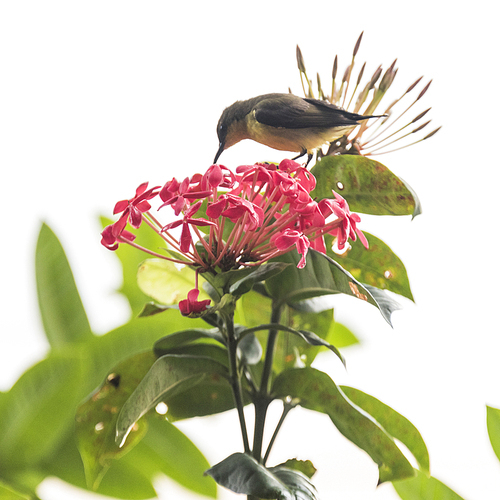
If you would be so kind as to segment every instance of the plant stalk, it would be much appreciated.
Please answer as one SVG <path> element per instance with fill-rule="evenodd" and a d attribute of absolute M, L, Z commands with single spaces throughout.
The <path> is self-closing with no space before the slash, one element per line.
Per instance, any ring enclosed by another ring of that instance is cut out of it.
<path fill-rule="evenodd" d="M 250 454 L 251 452 L 248 438 L 248 434 L 243 409 L 243 401 L 240 376 L 237 364 L 237 340 L 234 333 L 234 316 L 232 315 L 226 319 L 226 325 L 228 336 L 228 346 L 229 368 L 230 381 L 234 399 L 238 414 L 245 453 Z"/>
<path fill-rule="evenodd" d="M 271 328 L 269 333 L 260 387 L 259 391 L 254 402 L 255 410 L 255 423 L 253 449 L 253 456 L 259 463 L 263 463 L 262 456 L 262 450 L 265 421 L 268 407 L 271 401 L 270 394 L 270 388 L 272 368 L 276 341 L 278 330 Z M 281 305 L 277 305 L 273 304 L 270 323 L 279 323 L 281 315 L 282 309 Z"/>

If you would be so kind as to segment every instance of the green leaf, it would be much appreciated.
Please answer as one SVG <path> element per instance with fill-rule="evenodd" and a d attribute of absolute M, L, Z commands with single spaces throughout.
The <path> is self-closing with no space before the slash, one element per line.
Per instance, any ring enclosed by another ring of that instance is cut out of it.
<path fill-rule="evenodd" d="M 215 483 L 203 475 L 209 465 L 206 459 L 194 444 L 179 430 L 173 425 L 164 419 L 158 417 L 148 420 L 148 430 L 141 443 L 132 450 L 125 458 L 130 464 L 135 466 L 152 480 L 157 478 L 158 473 L 163 473 L 185 487 L 200 494 L 215 498 L 217 489 Z"/>
<path fill-rule="evenodd" d="M 288 264 L 280 262 L 273 262 L 262 265 L 251 273 L 236 282 L 231 286 L 229 291 L 232 295 L 239 296 L 247 293 L 251 290 L 255 283 L 261 282 L 267 279 L 277 275 L 283 271 L 288 265 Z"/>
<path fill-rule="evenodd" d="M 279 465 L 278 467 L 283 467 L 294 470 L 299 471 L 310 479 L 313 477 L 317 470 L 314 466 L 310 460 L 289 459 L 285 462 Z"/>
<path fill-rule="evenodd" d="M 326 347 L 336 354 L 344 365 L 345 361 L 342 355 L 335 346 L 331 345 L 327 342 L 322 339 L 316 334 L 313 332 L 302 330 L 296 330 L 290 327 L 284 325 L 271 323 L 271 324 L 260 325 L 244 331 L 247 336 L 249 332 L 252 332 L 262 330 L 268 330 L 273 329 L 282 332 L 290 333 L 301 338 L 304 341 L 313 346 L 317 346 Z"/>
<path fill-rule="evenodd" d="M 241 340 L 238 344 L 238 356 L 241 360 L 243 364 L 248 365 L 256 365 L 261 359 L 263 351 L 262 347 L 258 340 L 254 334 L 249 334 L 244 337 Z"/>
<path fill-rule="evenodd" d="M 184 266 L 181 270 L 173 263 L 166 260 L 156 258 L 154 259 L 148 259 L 140 265 L 137 275 L 137 282 L 141 290 L 147 295 L 162 304 L 176 304 L 181 300 L 185 299 L 189 291 L 195 287 L 195 275 L 193 271 L 189 266 Z M 203 291 L 201 291 L 198 300 L 203 300 L 209 298 Z"/>
<path fill-rule="evenodd" d="M 352 211 L 375 215 L 410 215 L 414 217 L 421 213 L 420 202 L 411 188 L 382 164 L 362 156 L 352 155 L 327 156 L 319 160 L 311 170 L 317 180 L 317 184 L 311 195 L 314 199 L 333 198 L 332 189 L 342 195 L 347 201 Z"/>
<path fill-rule="evenodd" d="M 79 406 L 76 415 L 76 429 L 79 447 L 86 473 L 88 487 L 95 490 L 114 459 L 119 458 L 125 454 L 142 439 L 147 429 L 145 421 L 139 422 L 132 431 L 125 445 L 120 448 L 115 442 L 116 424 L 119 411 L 156 360 L 152 351 L 132 356 L 119 364 L 109 373 L 104 382 L 88 399 Z"/>
<path fill-rule="evenodd" d="M 3 394 L 0 403 L 0 455 L 3 469 L 25 468 L 35 464 L 52 453 L 73 427 L 74 411 L 82 396 L 82 382 L 89 373 L 84 364 L 85 355 L 80 348 L 68 346 L 51 354 L 44 360 L 35 365 L 22 375 L 9 392 Z"/>
<path fill-rule="evenodd" d="M 8 484 L 0 479 L 0 500 L 38 500 L 38 497 L 33 493 L 19 490 L 18 488 Z"/>
<path fill-rule="evenodd" d="M 340 386 L 341 389 L 353 403 L 360 407 L 370 415 L 386 430 L 388 434 L 402 442 L 414 456 L 421 470 L 426 474 L 430 474 L 429 457 L 428 450 L 420 433 L 410 421 L 390 407 L 381 402 L 377 399 L 355 388 L 344 386 Z"/>
<path fill-rule="evenodd" d="M 253 496 L 263 499 L 294 500 L 317 500 L 315 489 L 306 476 L 298 472 L 281 467 L 267 469 L 250 456 L 243 453 L 234 453 L 208 470 L 206 474 L 212 477 L 219 484 L 234 492 Z"/>
<path fill-rule="evenodd" d="M 332 309 L 316 313 L 302 312 L 290 308 L 282 315 L 286 320 L 288 325 L 296 330 L 314 332 L 325 343 L 305 343 L 295 335 L 289 334 L 285 332 L 277 337 L 274 367 L 278 373 L 286 368 L 301 366 L 301 365 L 310 366 L 323 346 L 346 347 L 353 338 L 348 338 L 347 334 L 342 338 L 343 331 L 338 330 L 338 334 L 334 334 L 334 329 L 335 323 Z"/>
<path fill-rule="evenodd" d="M 328 256 L 337 262 L 345 269 L 356 279 L 361 282 L 381 289 L 385 289 L 399 294 L 414 301 L 405 267 L 402 262 L 383 241 L 365 231 L 364 233 L 369 243 L 369 247 L 367 250 L 358 238 L 355 242 L 350 242 L 351 248 L 340 255 L 335 253 L 332 249 L 333 237 L 330 235 L 325 235 L 325 240 Z"/>
<path fill-rule="evenodd" d="M 296 470 L 292 470 L 285 467 L 278 466 L 269 469 L 275 476 L 285 484 L 292 494 L 292 499 L 303 500 L 318 500 L 316 489 L 307 476 L 301 472 Z"/>
<path fill-rule="evenodd" d="M 124 404 L 118 416 L 116 427 L 116 442 L 122 445 L 136 422 L 170 392 L 177 393 L 197 384 L 205 377 L 227 377 L 227 370 L 225 366 L 210 358 L 199 356 L 167 354 L 156 361 L 132 394 Z"/>
<path fill-rule="evenodd" d="M 73 275 L 63 249 L 57 237 L 47 225 L 43 224 L 39 234 L 36 249 L 36 280 L 39 306 L 46 335 L 52 348 L 58 348 L 69 343 L 82 342 L 92 337 L 90 326 L 84 308 L 77 290 Z"/>
<path fill-rule="evenodd" d="M 279 261 L 293 263 L 277 277 L 266 280 L 266 287 L 273 298 L 296 309 L 311 312 L 319 312 L 333 307 L 331 298 L 321 296 L 343 293 L 369 303 L 378 308 L 386 321 L 391 325 L 391 315 L 393 311 L 398 309 L 399 305 L 382 291 L 359 282 L 335 261 L 327 256 L 314 250 L 309 250 L 307 257 L 307 265 L 302 269 L 298 269 L 296 265 L 300 257 L 295 249 L 278 257 Z M 324 299 L 316 302 L 310 300 L 319 298 Z"/>
<path fill-rule="evenodd" d="M 148 302 L 143 308 L 137 317 L 146 317 L 155 315 L 170 309 L 174 309 L 178 310 L 179 309 L 177 305 L 165 305 L 157 304 L 153 302 Z"/>
<path fill-rule="evenodd" d="M 148 475 L 138 468 L 140 466 L 134 452 L 139 448 L 143 448 L 142 440 L 132 451 L 118 460 L 114 460 L 95 491 L 97 493 L 115 498 L 128 499 L 148 499 L 156 496 L 156 492 L 152 484 L 152 475 Z M 88 489 L 87 483 L 82 463 L 82 459 L 77 448 L 75 436 L 71 434 L 50 459 L 43 462 L 41 466 L 47 475 L 57 477 L 68 483 L 83 489 Z M 155 476 L 161 471 L 157 470 Z"/>
<path fill-rule="evenodd" d="M 413 478 L 402 481 L 396 481 L 392 483 L 398 495 L 404 500 L 465 500 L 436 478 L 427 476 L 419 471 L 415 471 L 417 475 Z"/>
<path fill-rule="evenodd" d="M 500 410 L 492 407 L 487 406 L 487 428 L 490 441 L 492 447 L 498 459 L 500 460 Z"/>
<path fill-rule="evenodd" d="M 330 343 L 340 348 L 347 347 L 359 343 L 359 341 L 355 335 L 344 325 L 335 321 L 334 321 L 331 326 L 327 336 L 325 340 Z"/>
<path fill-rule="evenodd" d="M 280 374 L 276 379 L 273 385 L 273 396 L 280 398 L 290 397 L 299 399 L 299 404 L 306 408 L 327 414 L 337 428 L 344 436 L 369 454 L 379 468 L 379 483 L 412 477 L 414 473 L 413 468 L 391 437 L 377 422 L 360 410 L 357 406 L 353 405 L 327 374 L 312 368 L 301 368 L 288 370 Z"/>
<path fill-rule="evenodd" d="M 161 356 L 170 352 L 173 348 L 188 344 L 200 339 L 212 339 L 224 345 L 225 344 L 225 340 L 219 330 L 214 328 L 209 330 L 200 328 L 195 329 L 189 329 L 173 333 L 158 340 L 154 345 L 154 351 L 157 356 Z"/>
<path fill-rule="evenodd" d="M 126 297 L 131 307 L 133 316 L 137 315 L 149 298 L 146 294 L 142 292 L 137 283 L 137 272 L 146 255 L 145 253 L 128 245 L 121 245 L 114 253 L 121 263 L 123 272 L 123 283 L 118 291 Z M 136 236 L 135 242 L 145 248 L 161 252 L 166 246 L 165 241 L 153 230 L 148 226 L 144 224 L 135 232 Z M 103 227 L 114 222 L 108 218 L 101 217 L 101 223 Z"/>

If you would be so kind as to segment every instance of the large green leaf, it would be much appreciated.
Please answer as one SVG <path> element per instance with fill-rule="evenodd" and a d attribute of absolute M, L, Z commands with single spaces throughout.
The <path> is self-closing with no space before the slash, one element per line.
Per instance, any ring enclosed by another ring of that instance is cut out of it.
<path fill-rule="evenodd" d="M 433 477 L 428 477 L 424 474 L 416 470 L 416 477 L 402 481 L 397 481 L 393 482 L 393 486 L 400 497 L 404 500 L 464 500 L 463 498 L 453 491 L 447 486 L 437 479 Z"/>
<path fill-rule="evenodd" d="M 147 499 L 157 496 L 151 480 L 153 478 L 140 470 L 134 452 L 143 446 L 142 440 L 130 453 L 117 460 L 113 461 L 109 469 L 106 473 L 95 491 L 100 494 L 122 499 Z M 77 447 L 75 435 L 71 434 L 51 457 L 41 463 L 40 467 L 47 476 L 57 477 L 68 483 L 83 489 L 88 489 L 87 483 L 81 457 Z"/>
<path fill-rule="evenodd" d="M 39 234 L 36 250 L 36 280 L 39 306 L 46 335 L 52 348 L 58 348 L 68 343 L 81 342 L 89 339 L 92 335 L 89 323 L 74 281 L 73 275 L 63 249 L 57 237 L 47 225 L 43 224 Z"/>
<path fill-rule="evenodd" d="M 118 364 L 108 375 L 103 384 L 80 405 L 76 413 L 76 429 L 79 447 L 86 473 L 89 488 L 96 489 L 114 459 L 121 457 L 141 440 L 147 429 L 145 421 L 138 422 L 134 427 L 125 445 L 120 448 L 115 442 L 116 426 L 119 411 L 154 363 L 156 358 L 152 352 L 146 352 L 131 357 Z"/>
<path fill-rule="evenodd" d="M 1 480 L 0 481 L 0 500 L 39 500 L 35 493 L 18 489 L 18 487 L 9 484 Z"/>
<path fill-rule="evenodd" d="M 317 181 L 317 186 L 311 194 L 314 199 L 333 198 L 332 189 L 340 194 L 347 200 L 352 211 L 375 215 L 410 215 L 414 217 L 422 212 L 420 203 L 416 195 L 410 187 L 382 164 L 362 156 L 350 155 L 327 156 L 319 160 L 311 170 Z"/>
<path fill-rule="evenodd" d="M 276 379 L 273 385 L 273 396 L 281 398 L 291 397 L 299 399 L 299 404 L 306 408 L 327 414 L 340 432 L 347 438 L 370 455 L 379 468 L 379 483 L 412 477 L 414 473 L 413 468 L 392 438 L 377 422 L 353 404 L 349 400 L 328 375 L 312 368 L 301 368 L 288 370 L 280 374 Z"/>
<path fill-rule="evenodd" d="M 122 445 L 136 422 L 156 404 L 170 393 L 177 394 L 195 385 L 206 377 L 227 377 L 227 368 L 222 364 L 209 357 L 189 355 L 166 354 L 156 361 L 132 394 L 127 400 L 119 413 L 116 428 L 116 442 Z"/>
<path fill-rule="evenodd" d="M 300 310 L 315 312 L 333 308 L 331 298 L 326 296 L 338 293 L 343 293 L 369 303 L 378 308 L 386 321 L 391 325 L 391 313 L 399 308 L 398 304 L 382 291 L 368 285 L 363 285 L 331 258 L 314 250 L 309 250 L 307 257 L 307 265 L 302 269 L 298 269 L 296 265 L 300 257 L 296 250 L 292 250 L 278 257 L 279 261 L 294 264 L 289 266 L 276 277 L 266 280 L 266 287 L 272 297 L 276 300 Z M 321 299 L 315 303 L 315 299 Z"/>
<path fill-rule="evenodd" d="M 215 498 L 217 489 L 215 483 L 203 475 L 209 465 L 206 459 L 194 444 L 179 430 L 165 419 L 151 418 L 148 423 L 148 430 L 142 441 L 124 459 L 136 467 L 149 477 L 151 481 L 155 479 L 159 472 L 166 475 L 185 487 L 200 494 Z"/>
<path fill-rule="evenodd" d="M 333 237 L 329 235 L 325 235 L 325 240 L 327 251 L 327 255 L 336 261 L 354 277 L 361 282 L 382 289 L 386 289 L 404 296 L 412 300 L 413 298 L 406 270 L 402 262 L 382 240 L 364 231 L 370 247 L 366 249 L 358 238 L 355 242 L 351 242 L 351 248 L 345 252 L 339 255 L 332 250 Z"/>
<path fill-rule="evenodd" d="M 487 428 L 490 441 L 492 447 L 498 459 L 500 460 L 500 410 L 492 407 L 487 406 Z"/>
<path fill-rule="evenodd" d="M 414 456 L 420 468 L 424 473 L 429 474 L 430 469 L 428 451 L 422 436 L 413 424 L 403 416 L 377 399 L 355 388 L 344 386 L 340 386 L 340 388 L 352 402 L 361 408 L 374 418 L 388 433 L 388 434 L 402 442 Z"/>
<path fill-rule="evenodd" d="M 266 468 L 251 457 L 243 453 L 234 453 L 208 470 L 206 474 L 214 478 L 216 482 L 234 492 L 253 496 L 263 499 L 294 500 L 317 500 L 315 488 L 306 476 L 299 472 L 283 467 Z"/>
<path fill-rule="evenodd" d="M 85 363 L 85 357 L 80 348 L 67 347 L 51 354 L 44 360 L 35 365 L 22 375 L 10 391 L 3 395 L 0 402 L 0 460 L 3 469 L 25 467 L 33 465 L 53 452 L 72 429 L 75 409 L 83 395 L 81 387 L 88 373 Z"/>

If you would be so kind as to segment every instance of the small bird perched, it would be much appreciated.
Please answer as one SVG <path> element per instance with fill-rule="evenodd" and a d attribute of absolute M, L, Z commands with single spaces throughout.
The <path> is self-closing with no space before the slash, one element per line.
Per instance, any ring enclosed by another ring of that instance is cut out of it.
<path fill-rule="evenodd" d="M 338 139 L 358 125 L 359 121 L 380 116 L 365 116 L 346 111 L 326 101 L 309 98 L 302 98 L 292 94 L 278 93 L 269 93 L 243 101 L 237 101 L 223 111 L 217 126 L 217 133 L 220 143 L 214 160 L 215 164 L 223 151 L 244 139 L 250 139 L 278 150 L 300 152 L 296 159 L 308 153 L 307 165 L 312 157 L 313 151 L 326 143 Z"/>

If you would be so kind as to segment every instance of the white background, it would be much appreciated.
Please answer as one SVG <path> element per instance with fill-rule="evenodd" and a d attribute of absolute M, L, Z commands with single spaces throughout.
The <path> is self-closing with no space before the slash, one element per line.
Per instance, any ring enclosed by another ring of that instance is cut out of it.
<path fill-rule="evenodd" d="M 378 397 L 408 417 L 422 433 L 430 451 L 432 473 L 467 499 L 496 499 L 500 490 L 500 468 L 486 437 L 485 404 L 500 407 L 498 300 L 498 160 L 496 154 L 498 103 L 498 49 L 497 22 L 489 1 L 404 3 L 397 1 L 235 2 L 21 1 L 0 2 L 0 154 L 2 198 L 1 257 L 2 266 L 0 390 L 7 390 L 22 372 L 48 352 L 37 310 L 34 277 L 34 249 L 41 221 L 47 221 L 64 244 L 94 331 L 104 332 L 126 320 L 128 310 L 113 291 L 119 284 L 120 272 L 114 256 L 100 245 L 98 214 L 110 215 L 115 201 L 131 197 L 137 185 L 148 179 L 154 185 L 208 168 L 218 147 L 215 126 L 222 109 L 234 101 L 269 92 L 301 92 L 294 47 L 299 43 L 311 78 L 318 71 L 327 83 L 335 54 L 339 54 L 341 73 L 349 62 L 356 37 L 365 30 L 357 67 L 367 60 L 367 74 L 397 58 L 399 70 L 389 102 L 421 75 L 434 80 L 419 110 L 432 106 L 433 123 L 444 127 L 435 137 L 417 146 L 378 159 L 411 184 L 421 198 L 424 214 L 414 219 L 364 217 L 361 227 L 381 237 L 405 261 L 417 305 L 403 300 L 404 310 L 394 313 L 394 330 L 387 326 L 374 308 L 350 299 L 339 299 L 337 316 L 363 339 L 361 346 L 345 350 L 348 366 L 347 374 L 333 356 L 323 355 L 320 366 L 340 383 L 350 384 Z M 370 459 L 340 436 L 326 418 L 299 411 L 291 415 L 270 462 L 294 456 L 311 459 L 319 469 L 316 482 L 322 499 L 396 499 L 390 484 L 376 488 L 377 469 Z M 241 447 L 234 414 L 181 424 L 213 464 Z M 279 160 L 288 155 L 246 141 L 225 152 L 220 160 L 230 168 L 260 160 Z M 80 494 L 55 480 L 47 480 L 40 489 L 43 499 L 80 498 Z M 159 482 L 160 498 L 198 499 L 163 479 Z M 222 491 L 221 498 L 238 498 Z M 301 437 L 300 426 L 310 429 Z M 209 441 L 200 437 L 208 429 Z"/>

